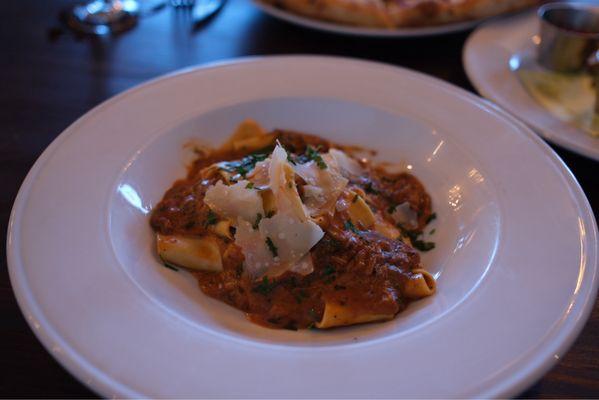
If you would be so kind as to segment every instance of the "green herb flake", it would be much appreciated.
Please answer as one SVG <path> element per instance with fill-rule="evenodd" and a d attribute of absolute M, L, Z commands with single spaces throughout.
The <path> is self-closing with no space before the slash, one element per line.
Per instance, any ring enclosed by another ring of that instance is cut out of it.
<path fill-rule="evenodd" d="M 254 184 L 253 182 L 249 182 L 246 186 L 246 189 L 252 189 L 254 188 Z"/>
<path fill-rule="evenodd" d="M 261 282 L 253 288 L 253 291 L 261 294 L 266 296 L 272 292 L 276 286 L 276 282 L 272 281 L 269 281 L 268 277 L 264 276 Z"/>
<path fill-rule="evenodd" d="M 387 211 L 389 214 L 393 214 L 396 210 L 397 206 L 398 205 L 394 204 L 390 206 L 389 206 L 387 210 Z"/>
<path fill-rule="evenodd" d="M 243 165 L 237 165 L 234 169 L 234 171 L 238 173 L 240 175 L 245 178 L 247 173 L 250 171 Z"/>
<path fill-rule="evenodd" d="M 244 157 L 240 160 L 236 161 L 232 161 L 221 164 L 221 169 L 231 173 L 236 173 L 240 175 L 245 178 L 248 173 L 255 168 L 256 163 L 264 160 L 268 157 L 268 153 L 254 153 Z"/>
<path fill-rule="evenodd" d="M 258 229 L 260 221 L 261 221 L 263 217 L 261 213 L 258 213 L 256 217 L 256 219 L 253 225 L 252 226 L 254 230 Z"/>
<path fill-rule="evenodd" d="M 289 189 L 292 189 L 293 188 L 293 184 L 292 181 L 289 181 L 287 185 Z"/>
<path fill-rule="evenodd" d="M 333 274 L 336 271 L 334 267 L 330 265 L 327 265 L 324 269 L 322 273 L 325 276 Z"/>
<path fill-rule="evenodd" d="M 434 227 L 429 233 L 429 235 L 433 235 L 436 231 L 436 230 Z"/>
<path fill-rule="evenodd" d="M 356 203 L 358 200 L 360 196 L 356 194 L 352 200 L 352 203 Z"/>
<path fill-rule="evenodd" d="M 359 230 L 358 230 L 352 222 L 351 220 L 347 220 L 344 225 L 345 229 L 351 231 L 356 234 L 360 234 Z"/>
<path fill-rule="evenodd" d="M 437 218 L 437 217 L 436 213 L 433 213 L 427 218 L 426 223 L 427 224 L 428 224 Z"/>
<path fill-rule="evenodd" d="M 319 168 L 323 170 L 327 169 L 327 165 L 322 158 L 318 151 L 318 149 L 314 149 L 314 148 L 308 145 L 306 149 L 305 155 L 306 155 L 308 159 L 315 161 L 315 162 Z"/>
<path fill-rule="evenodd" d="M 297 165 L 297 163 L 293 158 L 291 153 L 287 152 L 287 161 L 292 164 L 295 165 Z"/>
<path fill-rule="evenodd" d="M 205 227 L 216 224 L 218 220 L 218 218 L 216 214 L 211 210 L 209 210 L 205 221 Z"/>
<path fill-rule="evenodd" d="M 275 214 L 276 213 L 272 210 L 268 211 L 266 214 L 266 218 L 270 218 L 274 216 Z"/>
<path fill-rule="evenodd" d="M 420 233 L 414 230 L 410 230 L 406 228 L 400 224 L 397 224 L 398 228 L 400 228 L 403 237 L 408 237 L 413 247 L 416 249 L 424 252 L 429 251 L 435 248 L 435 242 L 429 242 L 419 239 Z"/>
<path fill-rule="evenodd" d="M 278 250 L 274 243 L 273 242 L 270 237 L 267 237 L 265 241 L 269 249 L 273 256 L 273 257 L 277 257 L 278 255 Z"/>
<path fill-rule="evenodd" d="M 433 242 L 429 242 L 421 240 L 416 240 L 412 242 L 413 247 L 419 250 L 424 252 L 429 251 L 435 248 L 435 243 Z"/>
<path fill-rule="evenodd" d="M 368 182 L 368 183 L 365 187 L 365 191 L 366 193 L 375 194 L 379 194 L 380 192 L 374 188 L 373 187 L 372 182 Z"/>

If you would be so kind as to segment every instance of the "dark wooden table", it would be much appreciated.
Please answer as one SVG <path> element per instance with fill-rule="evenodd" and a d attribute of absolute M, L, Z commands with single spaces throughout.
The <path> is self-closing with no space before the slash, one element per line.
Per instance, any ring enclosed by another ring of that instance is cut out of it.
<path fill-rule="evenodd" d="M 57 18 L 60 10 L 74 2 L 68 1 L 3 0 L 3 21 L 0 25 L 0 182 L 5 186 L 0 195 L 0 215 L 4 234 L 8 222 L 10 210 L 20 185 L 29 169 L 48 144 L 74 120 L 107 98 L 146 80 L 183 67 L 240 56 L 295 53 L 330 54 L 377 60 L 414 69 L 446 80 L 473 92 L 461 63 L 462 47 L 468 33 L 420 39 L 362 39 L 310 31 L 275 20 L 262 14 L 246 0 L 230 0 L 222 12 L 202 28 L 191 32 L 188 14 L 167 8 L 144 17 L 136 28 L 117 37 L 100 40 L 77 38 L 59 29 Z M 31 332 L 15 302 L 4 260 L 0 277 L 0 397 L 97 397 L 68 374 L 45 350 Z M 599 303 L 597 303 L 587 325 L 572 348 L 549 373 L 522 395 L 524 397 L 599 397 Z M 599 164 L 555 146 L 556 151 L 571 169 L 587 195 L 597 218 L 599 211 Z M 0 242 L 5 246 L 5 236 Z"/>

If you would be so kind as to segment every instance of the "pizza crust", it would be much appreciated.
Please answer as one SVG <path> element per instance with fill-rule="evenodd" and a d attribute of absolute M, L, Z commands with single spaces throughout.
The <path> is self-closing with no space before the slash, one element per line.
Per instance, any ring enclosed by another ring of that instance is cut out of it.
<path fill-rule="evenodd" d="M 349 25 L 392 29 L 396 28 L 433 26 L 461 22 L 494 16 L 527 8 L 540 3 L 542 0 L 258 0 L 285 10 L 308 17 Z"/>
<path fill-rule="evenodd" d="M 404 0 L 388 1 L 386 11 L 394 27 L 418 27 L 431 26 L 462 22 L 495 16 L 524 9 L 539 3 L 539 0 Z"/>
<path fill-rule="evenodd" d="M 353 25 L 366 27 L 393 28 L 393 24 L 387 12 L 384 3 L 379 0 L 260 0 L 276 7 L 290 11 L 307 17 L 324 20 L 349 25 Z"/>

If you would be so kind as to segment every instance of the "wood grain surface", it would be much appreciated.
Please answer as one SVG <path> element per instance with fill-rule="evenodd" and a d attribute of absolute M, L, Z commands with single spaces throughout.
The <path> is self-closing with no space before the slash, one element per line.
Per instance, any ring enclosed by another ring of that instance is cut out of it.
<path fill-rule="evenodd" d="M 230 0 L 220 14 L 200 28 L 192 31 L 189 13 L 167 8 L 145 15 L 134 29 L 116 37 L 94 40 L 74 36 L 62 29 L 58 21 L 60 11 L 74 2 L 65 0 L 3 0 L 0 30 L 0 181 L 4 185 L 0 195 L 0 217 L 5 235 L 11 207 L 21 183 L 36 159 L 54 138 L 77 118 L 111 96 L 147 80 L 183 67 L 236 57 L 275 54 L 329 54 L 377 60 L 422 71 L 474 92 L 461 64 L 462 47 L 469 32 L 421 39 L 371 39 L 341 36 L 302 29 L 263 15 L 248 0 Z M 85 398 L 97 396 L 66 372 L 41 345 L 30 330 L 17 305 L 9 281 L 4 257 L 0 283 L 0 397 L 34 397 Z M 575 344 L 551 371 L 520 396 L 529 398 L 599 398 L 599 304 L 596 303 L 590 319 Z M 554 147 L 579 181 L 590 201 L 597 219 L 599 211 L 599 163 L 560 148 Z M 148 10 L 156 3 L 142 1 Z M 5 247 L 5 237 L 0 242 Z"/>

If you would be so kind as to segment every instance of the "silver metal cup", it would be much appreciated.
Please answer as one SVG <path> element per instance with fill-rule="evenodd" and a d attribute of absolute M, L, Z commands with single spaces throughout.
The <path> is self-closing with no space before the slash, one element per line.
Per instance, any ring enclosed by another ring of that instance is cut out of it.
<path fill-rule="evenodd" d="M 583 70 L 588 58 L 599 46 L 599 5 L 593 5 L 586 3 L 549 3 L 539 8 L 538 15 L 540 19 L 540 35 L 541 39 L 538 49 L 538 62 L 543 66 L 551 70 L 559 72 L 577 72 Z"/>
<path fill-rule="evenodd" d="M 596 93 L 595 108 L 595 113 L 599 114 L 599 50 L 592 53 L 587 62 L 587 66 L 588 70 L 593 78 L 593 85 L 595 89 Z"/>

